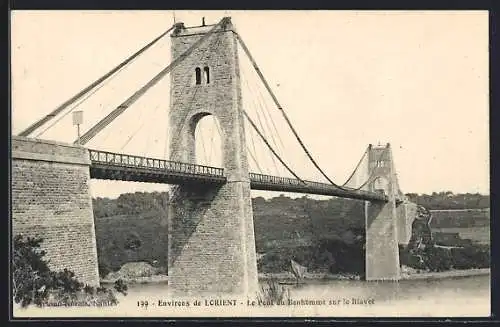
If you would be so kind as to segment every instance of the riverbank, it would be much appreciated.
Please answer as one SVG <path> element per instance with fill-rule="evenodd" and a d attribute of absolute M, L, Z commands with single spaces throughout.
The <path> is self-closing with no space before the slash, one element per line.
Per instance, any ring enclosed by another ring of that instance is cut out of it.
<path fill-rule="evenodd" d="M 153 276 L 137 277 L 129 278 L 125 277 L 119 278 L 123 280 L 126 284 L 148 284 L 152 283 L 163 284 L 168 284 L 168 276 L 166 275 L 151 275 Z M 101 285 L 102 284 L 113 284 L 118 278 L 104 278 L 100 280 Z"/>
<path fill-rule="evenodd" d="M 477 276 L 488 275 L 492 274 L 490 268 L 479 268 L 477 269 L 457 270 L 453 270 L 438 272 L 424 272 L 413 274 L 403 275 L 403 280 L 407 279 L 408 280 L 429 279 L 427 280 L 434 279 L 449 278 L 462 277 Z"/>
<path fill-rule="evenodd" d="M 349 274 L 338 274 L 322 273 L 306 272 L 303 276 L 302 282 L 309 280 L 359 280 L 361 279 L 359 275 Z M 261 281 L 265 281 L 269 280 L 274 279 L 286 284 L 289 283 L 296 283 L 296 279 L 292 273 L 288 272 L 282 272 L 280 273 L 259 273 L 257 278 Z"/>
<path fill-rule="evenodd" d="M 401 280 L 417 280 L 428 279 L 426 280 L 448 278 L 490 275 L 490 268 L 481 268 L 479 269 L 455 270 L 451 270 L 439 272 L 429 272 L 423 271 L 419 272 L 411 271 L 413 272 L 402 271 Z M 360 275 L 333 274 L 325 273 L 306 273 L 304 275 L 303 282 L 309 280 L 361 280 Z M 259 279 L 264 281 L 274 279 L 286 284 L 291 283 L 295 283 L 296 281 L 295 277 L 290 273 L 259 274 Z"/>
<path fill-rule="evenodd" d="M 401 280 L 421 280 L 425 279 L 430 280 L 434 279 L 453 278 L 475 276 L 490 275 L 490 268 L 481 268 L 479 269 L 457 270 L 453 270 L 438 272 L 426 272 L 402 273 Z M 360 276 L 355 275 L 320 273 L 306 273 L 301 283 L 307 283 L 308 280 L 312 281 L 323 280 L 361 280 Z M 121 278 L 127 284 L 168 284 L 168 275 L 153 275 L 153 276 L 129 278 Z M 277 280 L 281 283 L 286 284 L 296 284 L 296 279 L 290 272 L 283 272 L 281 273 L 259 273 L 258 276 L 259 281 L 267 281 L 273 279 Z M 113 284 L 117 279 L 102 279 L 101 284 Z"/>

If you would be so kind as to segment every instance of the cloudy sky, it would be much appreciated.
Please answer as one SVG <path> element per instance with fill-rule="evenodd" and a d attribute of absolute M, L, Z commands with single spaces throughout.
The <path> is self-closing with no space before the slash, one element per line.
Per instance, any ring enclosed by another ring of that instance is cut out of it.
<path fill-rule="evenodd" d="M 400 185 L 404 192 L 426 193 L 444 190 L 489 193 L 488 78 L 488 12 L 444 12 L 268 11 L 108 11 L 36 11 L 21 11 L 12 14 L 12 130 L 16 134 L 109 70 L 172 25 L 174 17 L 188 26 L 198 26 L 204 16 L 207 24 L 216 23 L 222 16 L 230 16 L 300 135 L 320 165 L 334 181 L 342 183 L 349 175 L 369 143 L 391 143 Z M 92 148 L 164 158 L 168 155 L 169 78 L 165 78 L 86 146 Z M 166 37 L 75 108 L 84 112 L 84 123 L 81 127 L 84 132 L 170 63 L 170 39 Z M 240 51 L 244 108 L 257 120 L 268 114 L 267 136 L 274 137 L 277 150 L 302 178 L 323 180 L 303 153 L 242 52 Z M 220 153 L 214 120 L 207 118 L 198 128 L 199 142 L 197 150 L 201 163 L 216 165 Z M 250 162 L 252 171 L 283 175 L 289 174 L 275 163 L 247 124 L 247 144 L 260 165 Z M 77 136 L 69 113 L 34 132 L 33 137 L 72 142 Z M 92 191 L 95 196 L 116 196 L 123 192 L 167 189 L 165 185 L 92 181 Z"/>

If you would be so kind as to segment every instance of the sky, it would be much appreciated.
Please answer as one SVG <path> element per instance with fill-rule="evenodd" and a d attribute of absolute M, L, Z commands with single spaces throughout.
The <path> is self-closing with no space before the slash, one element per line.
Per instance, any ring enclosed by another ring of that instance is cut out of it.
<path fill-rule="evenodd" d="M 339 183 L 346 180 L 369 144 L 391 144 L 400 187 L 406 193 L 429 193 L 449 190 L 456 193 L 468 192 L 489 194 L 489 172 L 488 15 L 486 11 L 390 11 L 41 11 L 13 11 L 11 19 L 12 131 L 15 135 L 69 98 L 171 26 L 174 20 L 184 22 L 186 26 L 199 26 L 203 16 L 207 24 L 217 23 L 223 16 L 229 16 L 308 149 L 330 178 Z M 167 76 L 126 112 L 86 145 L 90 148 L 161 158 L 168 158 L 168 122 L 170 81 Z M 308 160 L 256 75 L 243 51 L 239 49 L 244 108 L 256 122 L 261 118 L 261 125 L 278 152 L 300 177 L 320 181 L 325 180 Z M 171 62 L 169 37 L 165 37 L 138 59 L 77 106 L 85 114 L 81 131 L 87 130 Z M 215 165 L 220 161 L 220 141 L 214 119 L 208 116 L 197 127 L 197 154 L 199 163 Z M 249 159 L 251 171 L 286 176 L 291 175 L 275 161 L 247 123 L 246 128 L 248 150 L 259 164 Z M 91 180 L 92 195 L 115 197 L 122 193 L 138 191 L 167 190 L 167 185 Z M 54 120 L 30 135 L 38 138 L 72 142 L 77 134 L 68 110 Z M 276 196 L 277 194 L 256 192 L 252 195 Z"/>

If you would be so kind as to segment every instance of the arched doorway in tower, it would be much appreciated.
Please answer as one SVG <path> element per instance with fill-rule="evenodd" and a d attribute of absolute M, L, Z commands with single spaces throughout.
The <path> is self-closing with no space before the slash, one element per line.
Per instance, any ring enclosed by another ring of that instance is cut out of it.
<path fill-rule="evenodd" d="M 196 164 L 215 167 L 223 167 L 222 137 L 222 130 L 219 121 L 214 115 L 206 114 L 197 121 L 195 129 L 195 160 Z"/>
<path fill-rule="evenodd" d="M 375 192 L 382 192 L 387 195 L 389 194 L 389 181 L 387 178 L 380 176 L 376 178 L 373 183 L 373 187 Z"/>

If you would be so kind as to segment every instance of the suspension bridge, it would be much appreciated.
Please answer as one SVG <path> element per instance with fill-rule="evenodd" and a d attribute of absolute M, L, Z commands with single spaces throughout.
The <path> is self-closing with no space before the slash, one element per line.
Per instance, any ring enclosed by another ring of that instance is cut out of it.
<path fill-rule="evenodd" d="M 257 286 L 257 270 L 250 190 L 276 191 L 323 195 L 362 200 L 366 202 L 366 276 L 367 280 L 400 279 L 398 243 L 404 243 L 409 236 L 411 204 L 407 202 L 398 185 L 390 145 L 376 147 L 369 145 L 347 181 L 343 183 L 335 183 L 320 166 L 290 120 L 251 53 L 229 18 L 225 17 L 218 24 L 187 27 L 182 23 L 175 24 L 118 65 L 13 138 L 13 228 L 29 234 L 29 227 L 49 228 L 43 217 L 59 227 L 69 223 L 64 217 L 73 219 L 69 224 L 74 227 L 74 218 L 86 221 L 87 239 L 78 239 L 79 244 L 87 244 L 88 251 L 62 253 L 56 244 L 53 249 L 56 264 L 68 266 L 77 259 L 77 276 L 98 284 L 94 229 L 87 183 L 89 179 L 115 180 L 166 184 L 173 185 L 168 217 L 168 233 L 169 283 L 173 290 L 184 292 L 253 293 Z M 145 84 L 70 144 L 63 144 L 30 137 L 51 122 L 42 132 L 56 124 L 60 119 L 74 110 L 108 80 L 120 72 L 160 40 L 170 35 L 173 60 Z M 85 148 L 86 144 L 124 113 L 167 75 L 170 75 L 169 154 L 167 159 Z M 242 85 L 238 49 L 242 49 L 258 77 L 300 148 L 325 181 L 312 181 L 301 177 L 284 158 L 285 153 L 275 121 L 264 113 L 254 120 L 242 101 Z M 218 119 L 217 129 L 222 142 L 222 163 L 220 167 L 198 164 L 196 148 L 196 125 L 207 115 Z M 254 136 L 266 148 L 274 165 L 280 165 L 288 176 L 273 175 L 262 171 L 250 171 L 250 160 L 259 169 Z M 36 211 L 43 218 L 35 223 L 28 216 Z M 249 138 L 246 131 L 247 123 L 253 132 Z M 68 230 L 55 233 L 64 233 L 68 239 Z"/>

